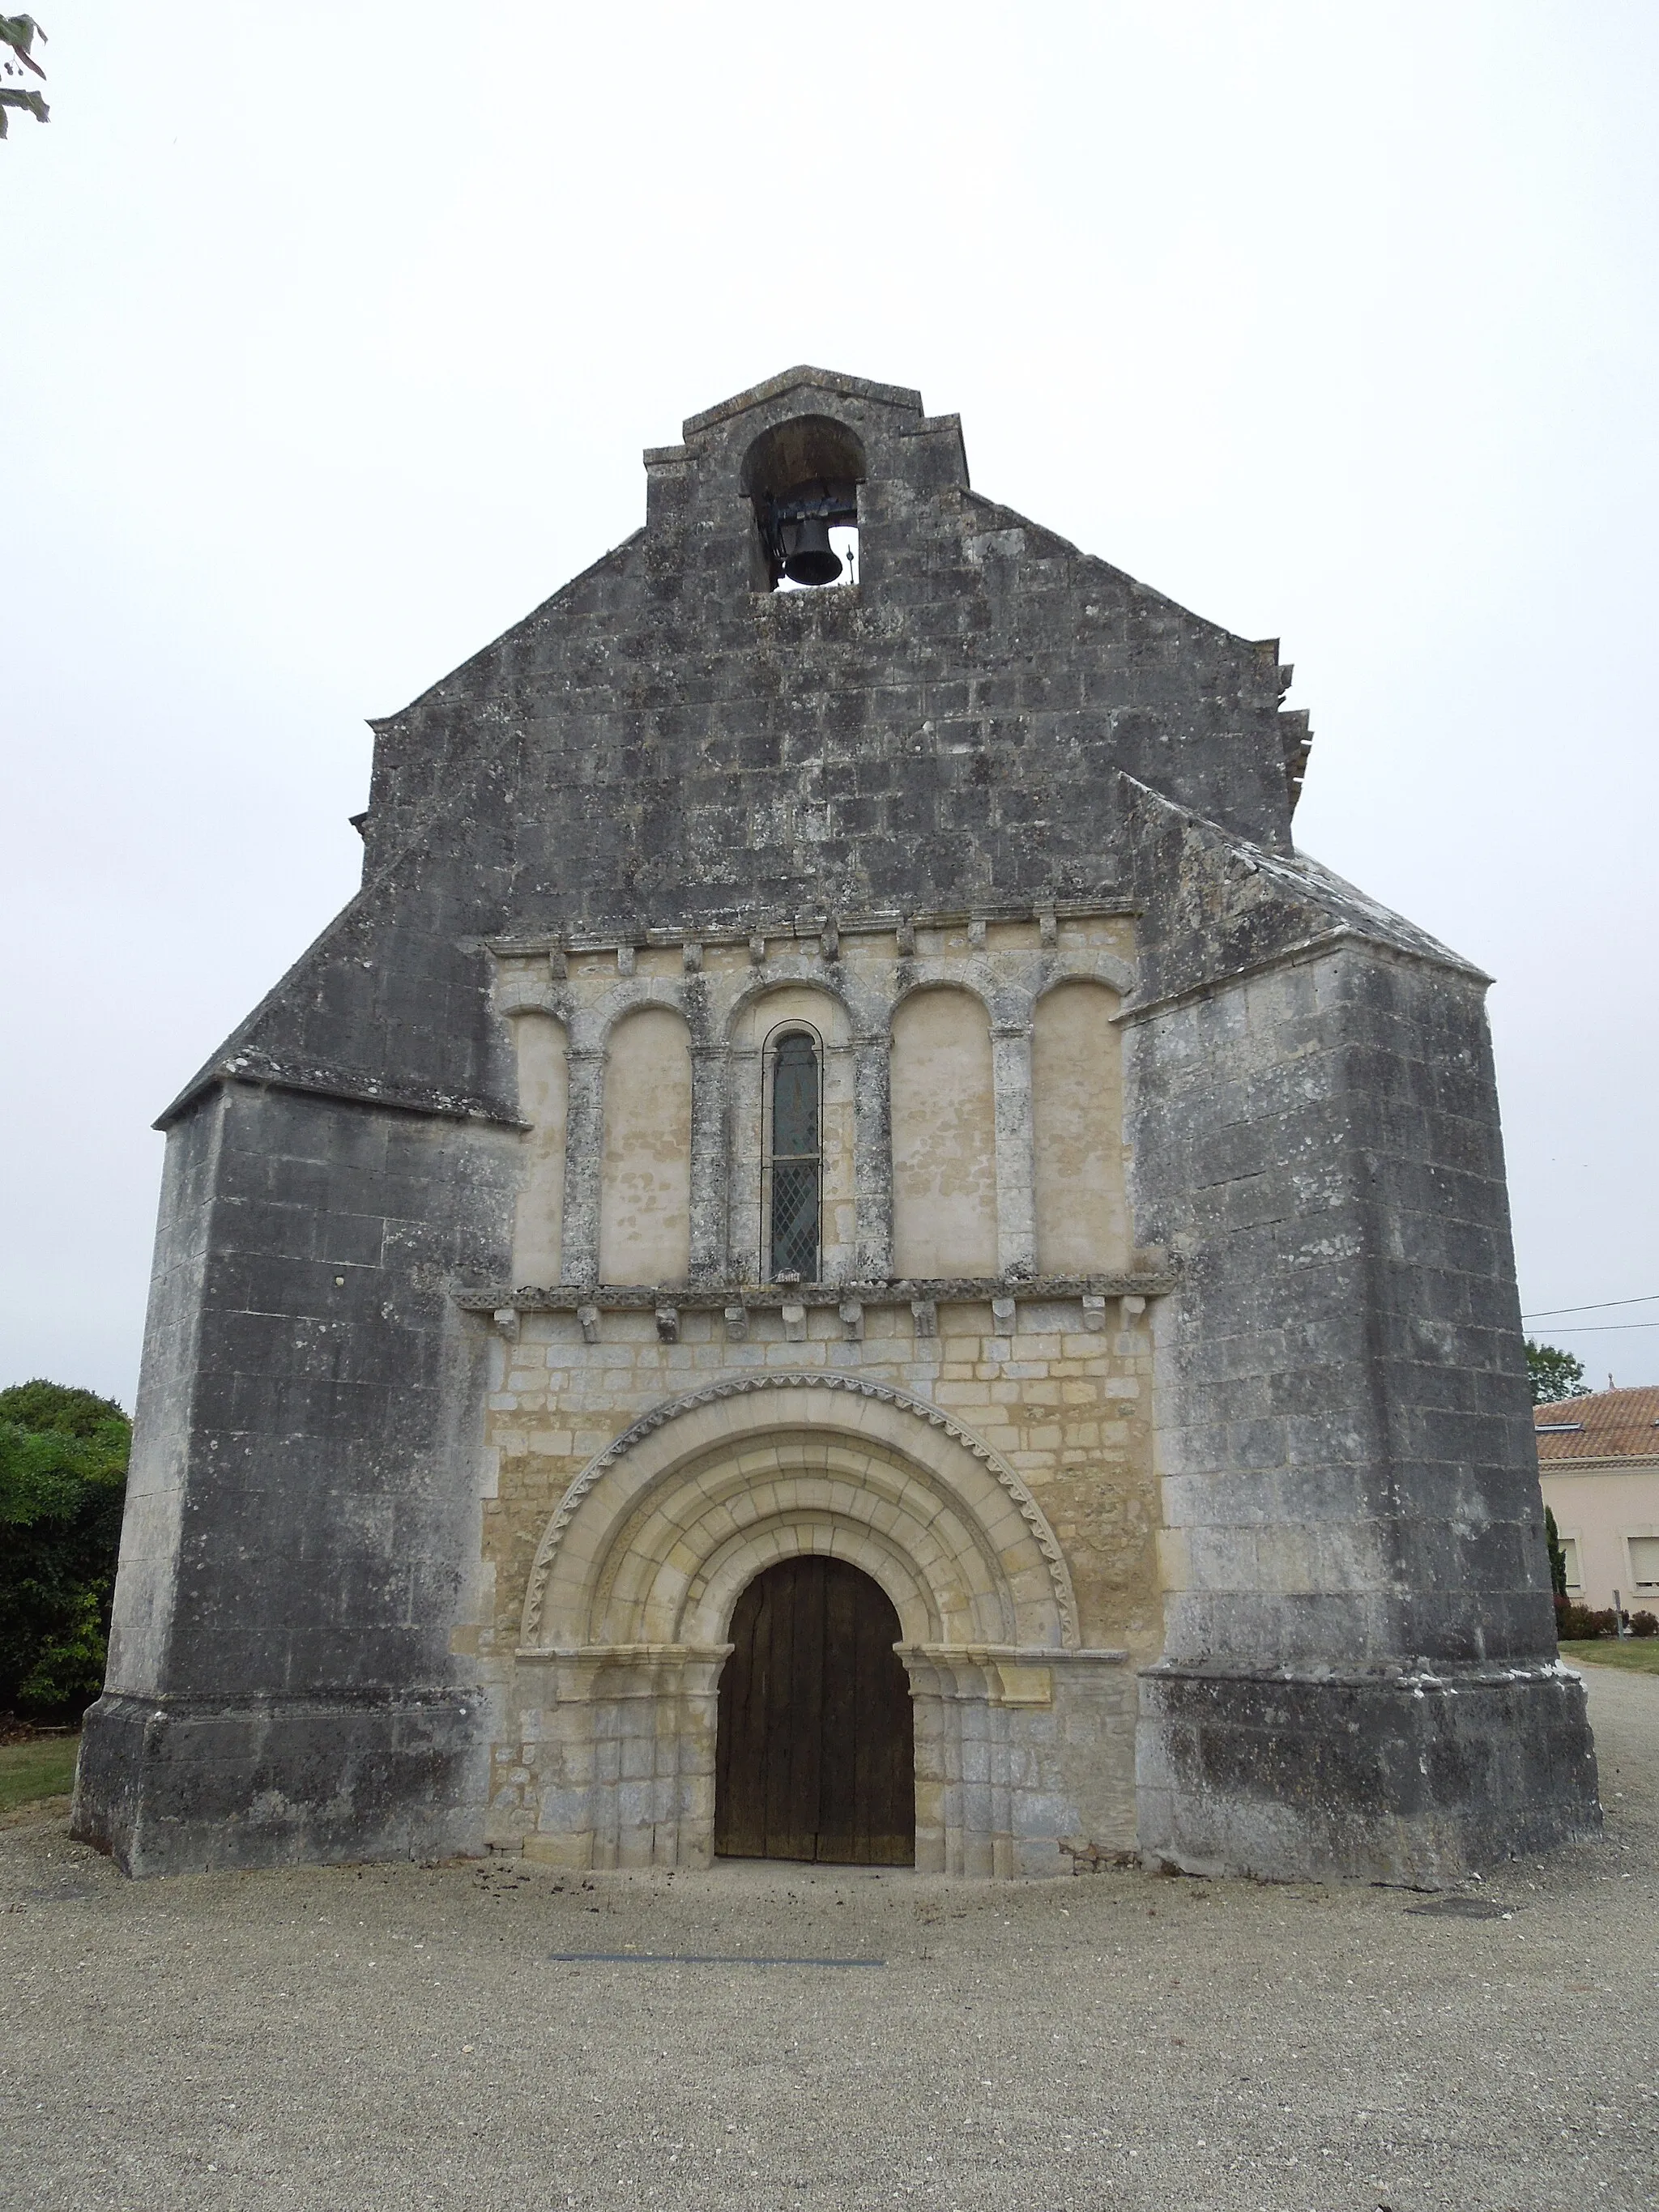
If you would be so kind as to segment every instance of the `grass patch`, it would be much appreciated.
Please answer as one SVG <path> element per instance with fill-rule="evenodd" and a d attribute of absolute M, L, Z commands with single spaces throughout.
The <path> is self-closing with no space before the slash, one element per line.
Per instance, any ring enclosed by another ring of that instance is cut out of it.
<path fill-rule="evenodd" d="M 1561 1656 L 1569 1664 L 1588 1663 L 1659 1675 L 1659 1638 L 1618 1639 L 1607 1638 L 1563 1641 L 1559 1646 Z"/>
<path fill-rule="evenodd" d="M 43 1799 L 68 1795 L 72 1787 L 79 1742 L 77 1735 L 35 1739 L 0 1747 L 0 1814 Z"/>

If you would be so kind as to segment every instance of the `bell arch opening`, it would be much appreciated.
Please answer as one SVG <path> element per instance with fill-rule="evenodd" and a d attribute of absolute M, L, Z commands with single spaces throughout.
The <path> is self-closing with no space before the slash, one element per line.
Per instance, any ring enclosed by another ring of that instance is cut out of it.
<path fill-rule="evenodd" d="M 845 1864 L 912 1865 L 915 1857 L 915 1725 L 908 1674 L 896 1650 L 902 1627 L 891 1600 L 871 1576 L 841 1559 L 806 1553 L 778 1561 L 750 1580 L 732 1609 L 717 1698 L 714 1849 L 717 1856 L 774 1858 Z"/>
<path fill-rule="evenodd" d="M 755 530 L 751 550 L 751 583 L 756 590 L 775 592 L 852 585 L 860 578 L 858 488 L 867 474 L 862 443 L 848 427 L 827 416 L 807 416 L 777 425 L 754 441 L 744 457 L 740 483 L 755 511 Z"/>

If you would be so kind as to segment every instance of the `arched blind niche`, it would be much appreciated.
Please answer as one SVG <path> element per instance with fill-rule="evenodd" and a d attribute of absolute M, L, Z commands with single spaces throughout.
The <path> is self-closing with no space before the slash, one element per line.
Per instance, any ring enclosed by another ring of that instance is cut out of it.
<path fill-rule="evenodd" d="M 805 1029 L 789 1029 L 775 1037 L 767 1048 L 767 1140 L 763 1167 L 763 1200 L 769 1278 L 774 1280 L 792 1273 L 805 1281 L 817 1281 L 822 1274 L 823 1097 L 822 1062 L 817 1038 Z"/>
<path fill-rule="evenodd" d="M 1072 1274 L 1115 1271 L 1127 1266 L 1128 1249 L 1121 1033 L 1111 1020 L 1120 1004 L 1117 994 L 1095 981 L 1078 981 L 1059 984 L 1037 1001 L 1033 1036 L 1033 1097 L 1036 1258 L 1042 1273 Z"/>
<path fill-rule="evenodd" d="M 987 1009 L 973 994 L 942 987 L 915 993 L 899 1006 L 892 1024 L 891 1099 L 895 1265 L 900 1276 L 995 1275 L 998 1260 L 994 1099 L 991 1042 Z"/>
<path fill-rule="evenodd" d="M 682 1016 L 668 1007 L 647 1007 L 626 1015 L 611 1034 L 605 1076 L 605 1121 L 600 1215 L 599 1267 L 601 1279 L 611 1284 L 677 1285 L 686 1281 L 690 1267 L 691 1073 L 689 1030 Z"/>
<path fill-rule="evenodd" d="M 561 1281 L 562 1212 L 568 1101 L 568 1078 L 565 1032 L 561 1024 L 544 1012 L 523 1012 L 514 1017 L 518 1066 L 518 1101 L 520 1115 L 531 1126 L 526 1139 L 525 1169 L 516 1209 L 513 1252 L 513 1275 L 515 1285 L 548 1286 Z"/>

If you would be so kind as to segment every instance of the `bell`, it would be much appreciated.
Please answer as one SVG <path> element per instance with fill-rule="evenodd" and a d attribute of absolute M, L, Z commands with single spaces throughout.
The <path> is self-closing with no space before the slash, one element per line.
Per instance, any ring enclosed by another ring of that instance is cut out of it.
<path fill-rule="evenodd" d="M 792 581 L 803 586 L 821 586 L 835 582 L 842 574 L 842 562 L 830 545 L 827 521 L 821 516 L 807 515 L 784 525 L 781 532 L 785 554 L 784 572 Z"/>

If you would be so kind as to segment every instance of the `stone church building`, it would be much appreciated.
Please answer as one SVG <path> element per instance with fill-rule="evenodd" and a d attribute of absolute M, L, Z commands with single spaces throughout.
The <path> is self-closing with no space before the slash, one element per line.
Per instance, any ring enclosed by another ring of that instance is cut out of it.
<path fill-rule="evenodd" d="M 908 391 L 802 368 L 688 420 L 682 443 L 647 452 L 645 526 L 405 710 L 377 725 L 362 890 L 164 1115 L 168 1152 L 107 1685 L 86 1725 L 75 1826 L 134 1873 L 502 1850 L 563 1867 L 705 1867 L 715 1853 L 896 1864 L 965 1875 L 1047 1875 L 1136 1849 L 1184 1869 L 1435 1882 L 1599 1821 L 1581 1685 L 1558 1663 L 1481 975 L 1295 849 L 1291 825 L 1310 740 L 1275 642 L 1238 639 L 970 489 L 960 424 Z"/>

